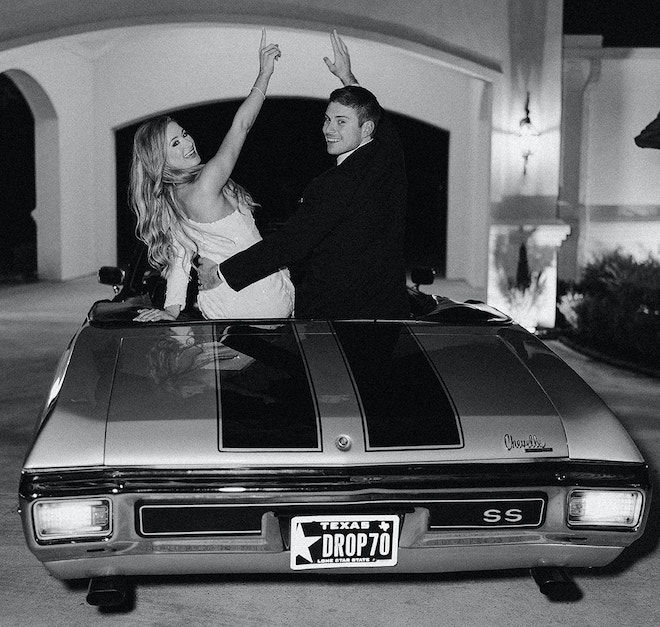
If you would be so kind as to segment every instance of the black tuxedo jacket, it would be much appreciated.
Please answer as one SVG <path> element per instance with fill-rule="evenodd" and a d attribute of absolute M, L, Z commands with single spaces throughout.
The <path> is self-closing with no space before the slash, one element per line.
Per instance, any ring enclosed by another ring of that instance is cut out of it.
<path fill-rule="evenodd" d="M 341 163 L 312 180 L 305 190 L 298 210 L 280 230 L 220 264 L 220 270 L 230 287 L 237 291 L 282 267 L 297 265 L 299 276 L 295 277 L 295 316 L 302 319 L 317 318 L 373 318 L 389 319 L 406 318 L 409 312 L 404 261 L 404 240 L 407 193 L 404 157 L 398 136 L 387 115 L 383 114 L 374 139 L 354 152 Z"/>

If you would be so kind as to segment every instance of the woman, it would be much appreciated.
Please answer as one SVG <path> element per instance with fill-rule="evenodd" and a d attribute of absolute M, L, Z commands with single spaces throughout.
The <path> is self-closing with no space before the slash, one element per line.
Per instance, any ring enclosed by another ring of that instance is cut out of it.
<path fill-rule="evenodd" d="M 136 234 L 147 245 L 150 264 L 167 278 L 167 291 L 164 309 L 140 309 L 135 321 L 175 320 L 184 306 L 191 263 L 195 255 L 202 255 L 220 262 L 261 239 L 254 222 L 252 211 L 256 204 L 245 190 L 229 179 L 247 136 L 262 106 L 275 61 L 281 54 L 277 44 L 266 44 L 266 33 L 263 29 L 260 47 L 260 70 L 252 90 L 236 112 L 231 127 L 214 157 L 203 165 L 192 138 L 176 121 L 166 116 L 155 118 L 143 124 L 135 134 L 130 179 L 130 196 L 133 209 L 137 216 Z M 282 318 L 291 316 L 293 305 L 293 288 L 287 270 L 281 270 L 237 293 L 225 284 L 199 294 L 198 304 L 205 318 Z"/>

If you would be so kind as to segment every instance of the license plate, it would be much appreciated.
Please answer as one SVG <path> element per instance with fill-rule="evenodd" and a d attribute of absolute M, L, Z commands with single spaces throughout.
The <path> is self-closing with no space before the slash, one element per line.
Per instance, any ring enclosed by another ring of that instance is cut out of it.
<path fill-rule="evenodd" d="M 395 515 L 322 515 L 318 516 L 301 516 L 293 517 L 291 523 L 291 536 L 290 567 L 294 570 L 357 567 L 381 567 L 394 566 L 397 562 L 399 531 L 399 517 Z"/>

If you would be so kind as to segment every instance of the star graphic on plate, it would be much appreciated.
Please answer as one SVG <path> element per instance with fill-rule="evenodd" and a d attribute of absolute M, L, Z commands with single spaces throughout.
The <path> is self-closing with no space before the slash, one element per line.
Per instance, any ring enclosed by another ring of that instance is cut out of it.
<path fill-rule="evenodd" d="M 309 550 L 312 545 L 322 538 L 319 536 L 305 536 L 301 523 L 297 523 L 294 533 L 296 538 L 292 538 L 291 545 L 297 547 L 297 552 L 294 556 L 294 559 L 299 556 L 311 563 L 313 561 Z"/>
<path fill-rule="evenodd" d="M 379 527 L 382 531 L 386 531 L 389 529 L 390 525 L 390 524 L 384 521 L 382 521 L 379 526 Z"/>

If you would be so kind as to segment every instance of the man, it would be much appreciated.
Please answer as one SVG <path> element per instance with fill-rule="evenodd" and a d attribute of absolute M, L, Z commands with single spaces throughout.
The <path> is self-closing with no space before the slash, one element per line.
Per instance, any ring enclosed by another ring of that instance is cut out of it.
<path fill-rule="evenodd" d="M 223 280 L 233 289 L 237 291 L 281 267 L 298 264 L 301 269 L 296 283 L 295 316 L 302 319 L 321 318 L 401 319 L 409 316 L 403 253 L 405 224 L 406 184 L 404 156 L 394 128 L 371 92 L 359 86 L 351 70 L 348 49 L 335 30 L 331 36 L 335 62 L 323 58 L 329 70 L 340 79 L 344 87 L 332 92 L 326 111 L 323 128 L 328 153 L 337 156 L 337 165 L 313 180 L 305 189 L 299 209 L 280 230 L 218 265 L 202 257 L 198 269 L 201 289 L 210 289 Z"/>

